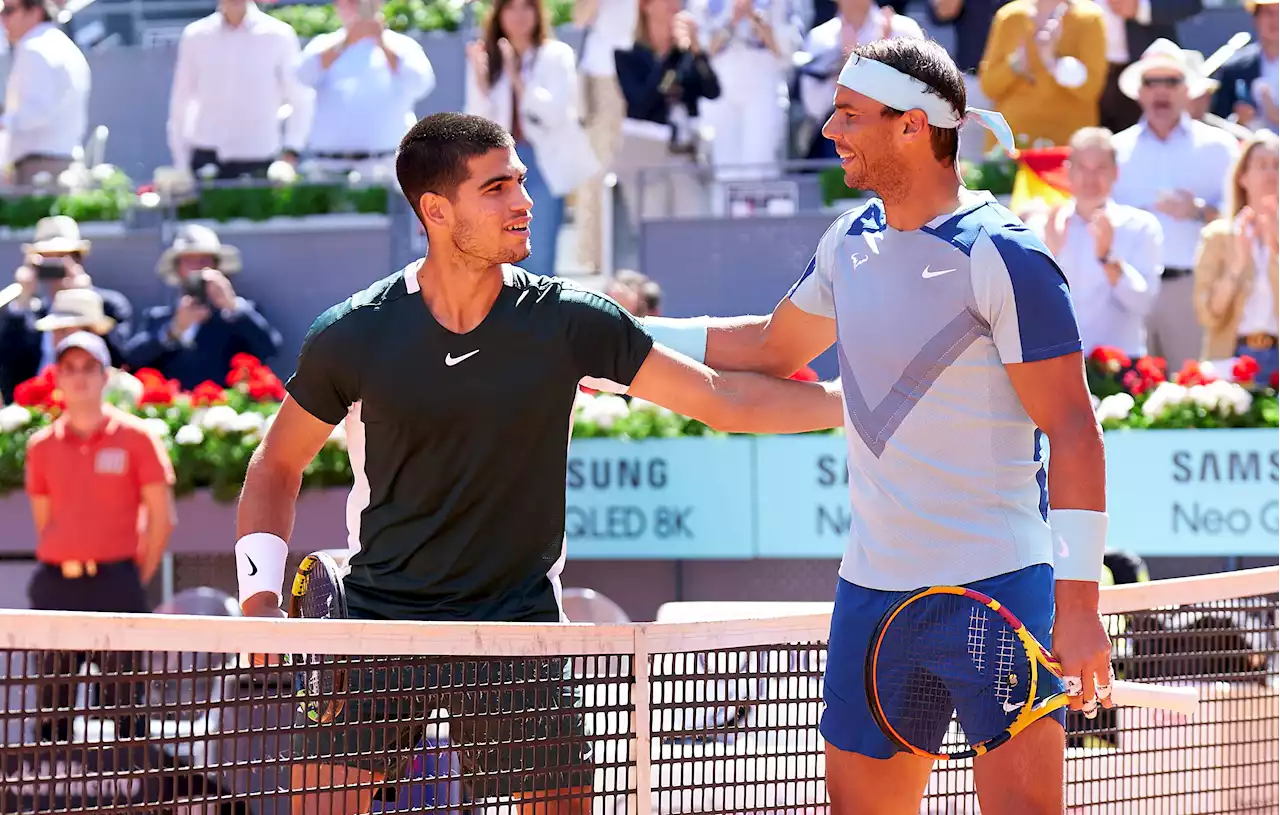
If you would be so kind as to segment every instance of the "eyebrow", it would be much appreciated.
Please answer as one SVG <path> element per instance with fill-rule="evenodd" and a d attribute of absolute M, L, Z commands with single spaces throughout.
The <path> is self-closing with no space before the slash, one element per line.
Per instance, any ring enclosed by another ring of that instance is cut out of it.
<path fill-rule="evenodd" d="M 518 179 L 524 175 L 524 173 L 517 174 L 511 173 L 507 173 L 501 175 L 495 176 L 485 181 L 480 185 L 480 189 L 486 189 L 493 185 L 506 181 Z"/>

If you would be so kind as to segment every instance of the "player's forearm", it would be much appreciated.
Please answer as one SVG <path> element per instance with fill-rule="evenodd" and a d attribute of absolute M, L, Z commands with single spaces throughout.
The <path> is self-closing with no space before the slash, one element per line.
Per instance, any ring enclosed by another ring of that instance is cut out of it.
<path fill-rule="evenodd" d="M 1056 583 L 1055 598 L 1057 607 L 1064 613 L 1076 611 L 1096 614 L 1099 597 L 1099 580 L 1106 541 L 1105 457 L 1102 433 L 1094 418 L 1090 415 L 1049 437 L 1052 464 L 1049 468 L 1050 524 L 1053 535 Z"/>
<path fill-rule="evenodd" d="M 705 422 L 717 430 L 739 433 L 799 433 L 833 428 L 843 425 L 843 397 L 839 382 L 811 383 L 783 379 L 747 372 L 718 373 L 714 383 L 714 403 Z"/>
<path fill-rule="evenodd" d="M 237 538 L 253 533 L 267 533 L 288 541 L 295 519 L 295 506 L 302 482 L 301 473 L 272 464 L 261 457 L 262 447 L 258 447 L 248 466 L 237 512 Z"/>
<path fill-rule="evenodd" d="M 788 361 L 771 352 L 767 339 L 770 316 L 745 316 L 741 317 L 708 319 L 705 363 L 712 368 L 725 371 L 752 371 L 776 377 L 790 377 L 797 369 Z"/>

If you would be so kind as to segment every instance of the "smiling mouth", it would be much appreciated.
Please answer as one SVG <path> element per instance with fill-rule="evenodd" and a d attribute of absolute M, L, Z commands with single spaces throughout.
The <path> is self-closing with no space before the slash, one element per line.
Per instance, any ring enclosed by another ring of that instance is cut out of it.
<path fill-rule="evenodd" d="M 518 235 L 528 235 L 530 231 L 530 225 L 531 219 L 528 219 L 505 227 L 503 231 Z"/>

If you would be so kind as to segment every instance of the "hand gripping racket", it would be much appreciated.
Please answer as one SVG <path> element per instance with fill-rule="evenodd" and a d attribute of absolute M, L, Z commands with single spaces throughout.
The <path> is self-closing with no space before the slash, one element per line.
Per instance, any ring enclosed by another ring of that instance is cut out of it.
<path fill-rule="evenodd" d="M 994 599 L 971 589 L 951 585 L 923 588 L 902 599 L 885 613 L 872 637 L 872 646 L 865 667 L 868 702 L 875 720 L 886 737 L 907 752 L 936 760 L 961 759 L 982 755 L 1009 741 L 1033 722 L 1070 703 L 1064 690 L 1037 700 L 1043 670 L 1062 678 L 1061 664 L 1034 637 L 1013 613 Z M 1191 715 L 1199 703 L 1199 693 L 1195 688 L 1112 681 L 1111 698 L 1115 705 L 1165 709 Z M 964 732 L 964 744 L 946 738 L 953 711 L 958 713 Z"/>
<path fill-rule="evenodd" d="M 289 599 L 288 614 L 289 618 L 339 620 L 348 618 L 346 598 L 340 570 L 332 557 L 322 552 L 308 554 L 301 562 L 294 579 Z M 296 694 L 303 699 L 302 708 L 312 722 L 329 723 L 337 718 L 344 706 L 343 696 L 347 688 L 347 673 L 345 669 L 334 665 L 334 658 L 311 654 L 294 655 L 292 664 L 302 666 L 319 666 L 328 663 L 328 667 L 304 669 L 298 673 L 295 688 Z"/>

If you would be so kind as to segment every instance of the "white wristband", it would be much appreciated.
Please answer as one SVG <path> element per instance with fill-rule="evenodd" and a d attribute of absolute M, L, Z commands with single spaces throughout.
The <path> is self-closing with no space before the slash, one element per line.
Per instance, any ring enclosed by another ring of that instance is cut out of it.
<path fill-rule="evenodd" d="M 288 550 L 288 544 L 278 536 L 268 533 L 250 533 L 239 539 L 235 546 L 239 599 L 242 606 L 249 597 L 262 592 L 272 593 L 280 601 Z"/>
<path fill-rule="evenodd" d="M 647 332 L 657 342 L 700 363 L 705 362 L 708 328 L 707 317 L 685 318 L 669 318 L 651 316 L 642 318 L 641 322 Z"/>
<path fill-rule="evenodd" d="M 1059 580 L 1075 580 L 1093 582 L 1101 581 L 1108 526 L 1108 515 L 1104 512 L 1075 509 L 1058 509 L 1049 511 L 1049 521 L 1054 552 L 1054 579 Z"/>

